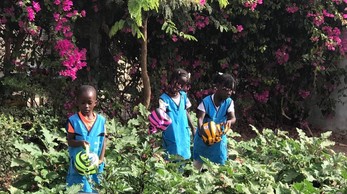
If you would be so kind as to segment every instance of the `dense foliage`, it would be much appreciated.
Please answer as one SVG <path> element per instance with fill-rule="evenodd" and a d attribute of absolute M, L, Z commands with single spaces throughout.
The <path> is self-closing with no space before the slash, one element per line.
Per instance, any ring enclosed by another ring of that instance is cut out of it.
<path fill-rule="evenodd" d="M 238 80 L 237 92 L 233 97 L 236 101 L 239 123 L 249 123 L 259 126 L 279 126 L 283 124 L 307 126 L 305 119 L 309 116 L 312 105 L 318 105 L 325 116 L 332 116 L 337 99 L 333 99 L 330 95 L 343 80 L 346 73 L 338 64 L 346 50 L 345 29 L 346 25 L 345 0 L 323 1 L 319 0 L 299 1 L 292 0 L 278 1 L 247 0 L 227 1 L 200 1 L 180 0 L 168 1 L 148 0 L 144 1 L 92 0 L 19 1 L 5 0 L 0 3 L 1 12 L 0 16 L 1 67 L 4 75 L 1 79 L 2 104 L 24 105 L 21 103 L 12 103 L 15 93 L 24 103 L 28 98 L 38 94 L 47 98 L 57 114 L 67 114 L 74 109 L 73 94 L 75 87 L 81 83 L 89 83 L 97 86 L 101 94 L 101 108 L 109 117 L 118 117 L 122 123 L 135 116 L 131 109 L 142 100 L 142 84 L 140 58 L 143 54 L 140 43 L 143 36 L 142 21 L 147 17 L 148 51 L 147 59 L 152 91 L 152 99 L 156 99 L 165 83 L 169 72 L 174 68 L 181 67 L 188 69 L 192 74 L 192 82 L 189 93 L 194 106 L 207 94 L 211 91 L 211 77 L 216 71 L 232 73 Z M 155 100 L 151 106 L 156 106 Z"/>
<path fill-rule="evenodd" d="M 285 124 L 304 127 L 312 105 L 318 105 L 324 115 L 328 116 L 333 113 L 337 100 L 330 96 L 342 82 L 346 82 L 346 70 L 339 66 L 340 60 L 346 56 L 346 0 L 309 0 L 305 1 L 289 0 L 237 0 L 233 1 L 221 0 L 130 0 L 126 1 L 112 0 L 36 0 L 2 0 L 0 4 L 0 99 L 0 169 L 2 176 L 0 180 L 2 192 L 19 193 L 75 193 L 79 187 L 65 189 L 65 179 L 68 161 L 64 127 L 65 118 L 75 109 L 74 88 L 83 82 L 97 86 L 100 111 L 109 118 L 108 128 L 111 135 L 106 156 L 108 162 L 100 193 L 260 193 L 346 193 L 347 168 L 346 157 L 329 149 L 333 143 L 328 140 L 329 132 L 319 137 L 308 137 L 298 128 L 299 139 L 290 139 L 283 131 L 266 129 L 258 131 L 259 126 L 279 128 Z M 152 106 L 157 106 L 156 100 L 166 83 L 169 74 L 175 67 L 182 67 L 193 73 L 188 93 L 194 108 L 201 99 L 212 91 L 211 84 L 212 75 L 218 71 L 232 74 L 238 79 L 237 93 L 232 96 L 235 101 L 238 120 L 237 125 L 253 124 L 257 137 L 249 141 L 236 142 L 233 138 L 237 133 L 230 134 L 230 161 L 224 166 L 217 166 L 207 161 L 207 172 L 199 173 L 194 170 L 191 161 L 168 163 L 163 160 L 160 148 L 160 135 L 148 136 L 146 116 L 149 110 L 139 104 L 143 97 L 142 56 L 146 56 L 152 91 Z M 29 98 L 34 99 L 36 94 L 43 97 L 46 105 L 39 109 L 25 109 Z M 143 42 L 147 42 L 148 53 L 144 53 Z M 344 96 L 344 87 L 338 92 Z"/>
<path fill-rule="evenodd" d="M 239 135 L 235 132 L 229 133 L 229 160 L 225 166 L 218 166 L 206 160 L 206 172 L 200 174 L 193 168 L 191 160 L 183 162 L 168 163 L 162 158 L 163 153 L 160 147 L 160 134 L 148 136 L 147 131 L 148 123 L 146 117 L 149 113 L 144 106 L 139 106 L 136 110 L 138 116 L 124 125 L 114 119 L 110 120 L 107 125 L 110 136 L 106 153 L 107 167 L 103 175 L 102 183 L 98 188 L 101 193 L 304 193 L 308 194 L 317 193 L 347 193 L 347 159 L 345 155 L 333 152 L 330 148 L 334 143 L 328 140 L 330 133 L 325 133 L 318 137 L 307 137 L 302 130 L 297 129 L 300 138 L 296 139 L 289 138 L 284 131 L 278 130 L 264 129 L 260 131 L 253 127 L 251 128 L 258 134 L 255 138 L 248 141 L 237 141 L 233 139 Z M 33 118 L 24 118 L 13 123 L 5 114 L 1 116 L 2 120 L 7 118 L 7 130 L 0 129 L 2 132 L 15 127 L 24 133 L 8 135 L 8 139 L 15 139 L 14 143 L 7 142 L 6 148 L 13 151 L 14 156 L 1 159 L 1 163 L 8 164 L 7 169 L 12 171 L 12 184 L 1 187 L 0 193 L 7 191 L 11 193 L 77 193 L 79 186 L 65 189 L 65 181 L 68 159 L 64 132 L 58 127 L 57 118 L 49 116 L 49 111 L 38 111 L 37 114 L 32 114 Z M 18 128 L 18 124 L 28 123 L 32 124 L 24 126 L 26 130 Z M 32 134 L 33 139 L 28 139 L 28 134 Z"/>

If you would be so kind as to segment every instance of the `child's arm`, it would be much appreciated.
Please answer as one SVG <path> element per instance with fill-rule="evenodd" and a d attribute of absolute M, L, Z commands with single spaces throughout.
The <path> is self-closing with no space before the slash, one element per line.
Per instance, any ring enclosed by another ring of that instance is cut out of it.
<path fill-rule="evenodd" d="M 99 164 L 100 164 L 104 161 L 104 157 L 106 148 L 107 136 L 105 136 L 102 149 L 99 159 Z"/>
<path fill-rule="evenodd" d="M 227 116 L 227 120 L 225 124 L 226 124 L 226 128 L 229 129 L 232 127 L 230 126 L 236 122 L 236 120 L 235 113 L 233 112 L 228 112 Z"/>
<path fill-rule="evenodd" d="M 75 135 L 71 133 L 69 133 L 68 132 L 67 137 L 68 146 L 73 147 L 80 147 L 80 146 L 84 148 L 87 148 L 85 147 L 89 146 L 89 142 L 81 140 L 75 140 Z"/>
<path fill-rule="evenodd" d="M 199 131 L 200 129 L 203 124 L 203 120 L 205 116 L 205 112 L 201 111 L 202 110 L 197 110 L 197 116 L 198 120 L 196 121 L 198 122 L 197 125 Z"/>
<path fill-rule="evenodd" d="M 187 109 L 186 113 L 187 112 L 188 123 L 190 128 L 191 128 L 192 135 L 194 136 L 195 134 L 194 126 L 189 113 Z"/>

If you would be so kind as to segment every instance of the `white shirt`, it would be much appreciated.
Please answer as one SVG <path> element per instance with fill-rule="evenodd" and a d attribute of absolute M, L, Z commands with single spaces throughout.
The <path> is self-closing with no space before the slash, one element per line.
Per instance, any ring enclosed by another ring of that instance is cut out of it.
<path fill-rule="evenodd" d="M 234 101 L 232 100 L 230 105 L 227 110 L 228 114 L 230 112 L 235 112 L 234 105 Z M 203 112 L 206 112 L 205 108 L 202 102 L 198 105 L 197 109 Z M 214 94 L 212 94 L 212 99 L 215 106 L 218 111 L 219 107 L 219 106 L 217 107 L 214 102 Z"/>
<path fill-rule="evenodd" d="M 159 108 L 165 111 L 166 113 L 166 107 L 169 105 L 166 103 L 161 99 L 159 99 Z M 181 97 L 180 93 L 179 95 L 175 96 L 174 98 L 170 97 L 175 103 L 177 105 L 179 105 Z M 191 107 L 192 105 L 188 97 L 187 98 L 187 99 L 185 107 L 187 109 Z"/>

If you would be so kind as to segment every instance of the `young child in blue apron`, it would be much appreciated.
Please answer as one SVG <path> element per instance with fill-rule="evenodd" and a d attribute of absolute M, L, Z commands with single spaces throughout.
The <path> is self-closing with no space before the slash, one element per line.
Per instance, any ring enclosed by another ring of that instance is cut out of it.
<path fill-rule="evenodd" d="M 104 165 L 104 157 L 106 145 L 105 142 L 105 136 L 106 132 L 105 125 L 106 119 L 102 116 L 94 112 L 94 108 L 97 103 L 97 96 L 95 88 L 92 86 L 86 85 L 82 85 L 79 89 L 77 95 L 77 101 L 79 112 L 69 117 L 67 127 L 67 133 L 68 149 L 69 153 L 70 161 L 67 178 L 67 183 L 69 187 L 76 184 L 82 184 L 83 188 L 81 192 L 86 193 L 97 193 L 93 188 L 93 184 L 99 184 L 98 174 L 102 173 Z M 79 152 L 87 148 L 89 148 L 89 152 L 97 154 L 99 156 L 99 160 L 98 173 L 90 175 L 82 175 L 77 172 L 74 166 L 75 158 L 78 152 Z"/>
<path fill-rule="evenodd" d="M 227 139 L 226 135 L 222 135 L 221 141 L 217 142 L 212 145 L 206 145 L 203 141 L 199 132 L 200 129 L 203 124 L 208 122 L 213 121 L 217 124 L 222 124 L 222 130 L 224 130 L 231 127 L 236 121 L 234 106 L 234 101 L 230 97 L 234 91 L 235 87 L 235 80 L 230 74 L 226 74 L 218 73 L 215 78 L 214 82 L 215 86 L 215 91 L 213 94 L 206 96 L 198 106 L 197 109 L 198 124 L 194 139 L 193 156 L 194 162 L 194 166 L 199 170 L 201 170 L 203 163 L 202 159 L 199 157 L 202 156 L 208 159 L 213 162 L 219 164 L 224 165 L 227 159 Z"/>
<path fill-rule="evenodd" d="M 165 89 L 165 92 L 160 96 L 159 103 L 159 108 L 163 109 L 167 114 L 171 118 L 172 122 L 168 127 L 162 134 L 163 144 L 162 142 L 163 147 L 168 155 L 167 157 L 174 155 L 181 157 L 186 160 L 191 158 L 190 139 L 190 127 L 193 131 L 194 128 L 189 116 L 187 109 L 191 107 L 191 103 L 184 89 L 185 86 L 189 81 L 190 74 L 186 71 L 180 68 L 174 70 L 171 75 L 168 81 L 168 85 Z"/>

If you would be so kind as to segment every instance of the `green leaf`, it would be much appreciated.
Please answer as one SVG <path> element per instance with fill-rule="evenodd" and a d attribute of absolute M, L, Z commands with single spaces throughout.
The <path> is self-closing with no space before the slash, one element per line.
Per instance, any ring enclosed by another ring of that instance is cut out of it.
<path fill-rule="evenodd" d="M 293 186 L 294 190 L 295 190 L 300 193 L 305 194 L 310 194 L 319 193 L 319 191 L 315 188 L 314 187 L 312 183 L 306 180 L 302 181 L 304 182 L 298 183 L 294 183 Z"/>
<path fill-rule="evenodd" d="M 111 38 L 119 31 L 124 27 L 125 21 L 126 20 L 121 20 L 117 22 L 115 22 L 115 23 L 111 28 L 109 32 L 109 37 Z"/>
<path fill-rule="evenodd" d="M 218 0 L 219 4 L 219 6 L 222 8 L 224 8 L 229 4 L 228 0 Z"/>

